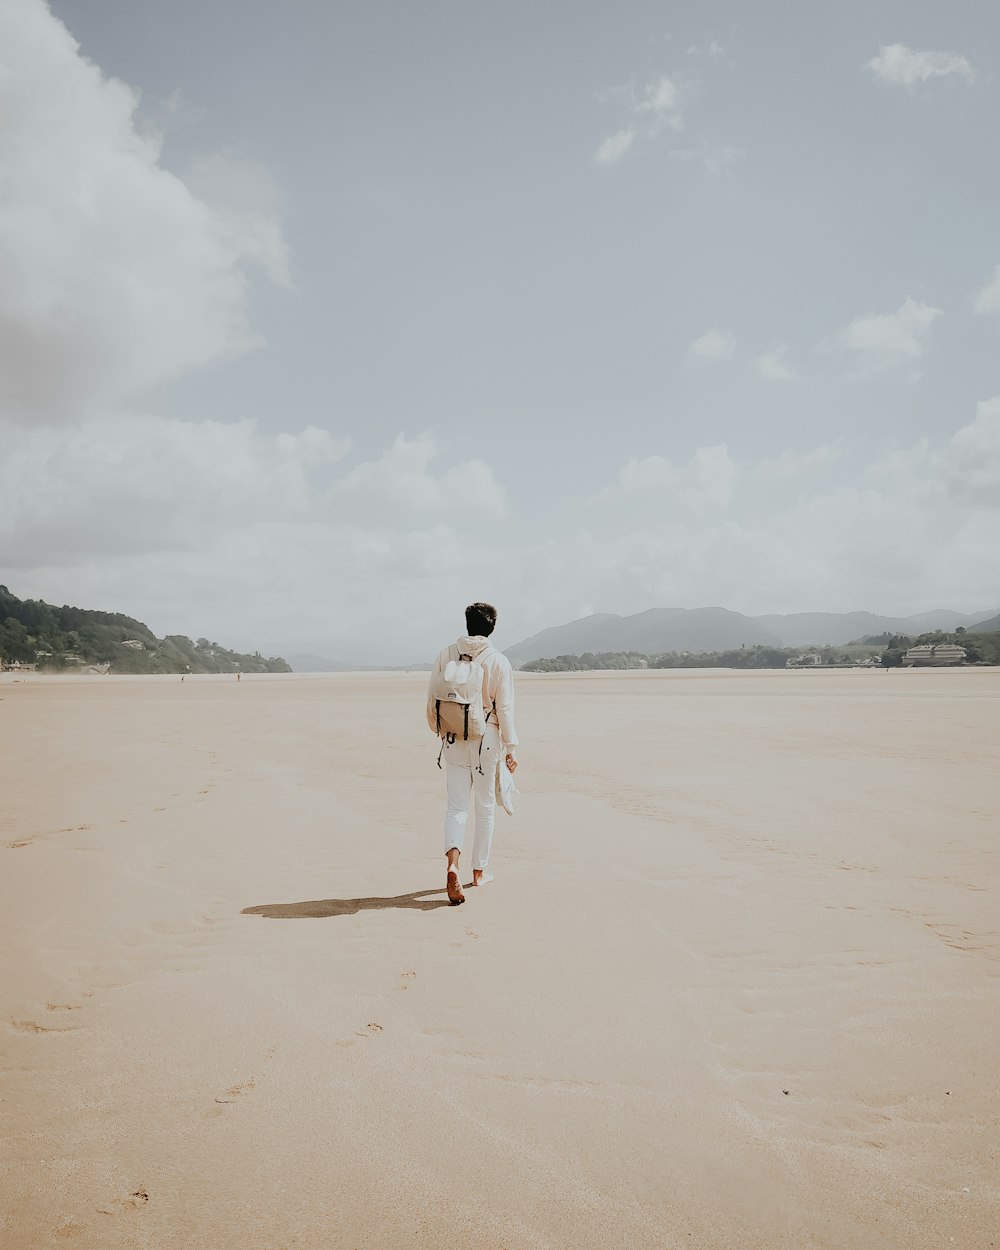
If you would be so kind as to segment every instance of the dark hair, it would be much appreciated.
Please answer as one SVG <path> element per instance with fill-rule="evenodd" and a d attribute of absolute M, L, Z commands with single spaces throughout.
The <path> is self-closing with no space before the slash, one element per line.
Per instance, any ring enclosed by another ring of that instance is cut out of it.
<path fill-rule="evenodd" d="M 495 628 L 497 609 L 489 603 L 477 602 L 466 607 L 465 612 L 467 631 L 470 636 L 489 636 Z"/>

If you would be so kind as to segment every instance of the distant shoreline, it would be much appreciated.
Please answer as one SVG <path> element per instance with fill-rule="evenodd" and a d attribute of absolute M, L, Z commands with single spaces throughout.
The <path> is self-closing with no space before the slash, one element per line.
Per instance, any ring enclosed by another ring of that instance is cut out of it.
<path fill-rule="evenodd" d="M 342 682 L 360 678 L 386 680 L 408 677 L 426 679 L 428 670 L 393 670 L 378 669 L 307 673 L 243 673 L 238 684 L 235 674 L 99 674 L 7 671 L 0 673 L 0 687 L 18 684 L 45 685 L 118 684 L 153 683 L 158 685 L 173 684 L 206 684 L 237 686 L 248 683 L 302 682 L 307 681 Z M 999 665 L 929 666 L 910 666 L 894 669 L 878 667 L 834 665 L 809 667 L 742 669 L 711 667 L 700 668 L 594 669 L 551 672 L 516 671 L 517 680 L 575 679 L 619 677 L 624 680 L 678 680 L 715 677 L 750 679 L 783 678 L 802 678 L 812 674 L 906 673 L 999 675 Z"/>

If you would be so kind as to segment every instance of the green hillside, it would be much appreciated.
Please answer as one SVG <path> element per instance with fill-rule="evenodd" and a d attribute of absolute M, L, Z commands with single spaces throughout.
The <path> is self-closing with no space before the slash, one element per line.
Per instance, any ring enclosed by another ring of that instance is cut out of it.
<path fill-rule="evenodd" d="M 803 648 L 779 648 L 767 646 L 755 646 L 718 652 L 673 652 L 658 654 L 632 652 L 609 652 L 562 655 L 534 660 L 522 665 L 522 671 L 547 673 L 607 669 L 729 668 L 738 669 L 783 668 L 803 655 Z M 936 630 L 913 636 L 886 634 L 859 639 L 839 646 L 816 646 L 808 649 L 823 666 L 847 667 L 877 663 L 884 667 L 900 666 L 907 648 L 921 644 L 954 643 L 966 648 L 966 664 L 1000 665 L 1000 632 L 974 633 L 960 626 L 954 633 Z"/>
<path fill-rule="evenodd" d="M 77 671 L 94 668 L 117 674 L 275 672 L 291 672 L 289 665 L 282 659 L 236 653 L 203 638 L 195 642 L 184 636 L 174 635 L 159 639 L 142 622 L 118 613 L 110 613 L 67 606 L 57 607 L 38 600 L 20 600 L 4 586 L 0 586 L 0 666 L 31 665 L 42 671 Z"/>
<path fill-rule="evenodd" d="M 794 660 L 802 654 L 802 648 L 780 648 L 762 645 L 714 652 L 671 652 L 656 654 L 624 652 L 585 653 L 581 655 L 565 655 L 528 662 L 522 666 L 522 671 L 536 672 L 587 671 L 601 669 L 623 669 L 722 668 L 745 669 L 785 668 L 789 660 Z M 862 642 L 856 642 L 837 647 L 822 647 L 814 649 L 820 663 L 826 665 L 855 666 L 865 662 L 874 663 L 881 651 L 882 647 Z"/>

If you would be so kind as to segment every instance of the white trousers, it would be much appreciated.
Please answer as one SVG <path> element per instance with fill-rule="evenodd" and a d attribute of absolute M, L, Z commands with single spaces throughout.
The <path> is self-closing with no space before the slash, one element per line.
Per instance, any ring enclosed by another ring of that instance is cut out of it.
<path fill-rule="evenodd" d="M 447 808 L 445 820 L 445 851 L 456 849 L 461 853 L 464 848 L 464 837 L 473 796 L 475 808 L 475 833 L 473 845 L 473 868 L 478 871 L 488 866 L 493 839 L 496 808 L 495 785 L 500 749 L 499 737 L 494 727 L 489 726 L 480 751 L 479 741 L 467 742 L 459 741 L 445 748 L 447 792 Z"/>

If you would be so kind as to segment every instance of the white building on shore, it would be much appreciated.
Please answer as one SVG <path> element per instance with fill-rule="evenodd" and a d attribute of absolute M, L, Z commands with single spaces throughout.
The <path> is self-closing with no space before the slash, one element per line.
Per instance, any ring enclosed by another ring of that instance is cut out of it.
<path fill-rule="evenodd" d="M 936 644 L 922 644 L 909 648 L 903 658 L 903 665 L 908 666 L 939 666 L 960 665 L 965 663 L 967 658 L 966 649 L 956 644 L 944 643 Z"/>

